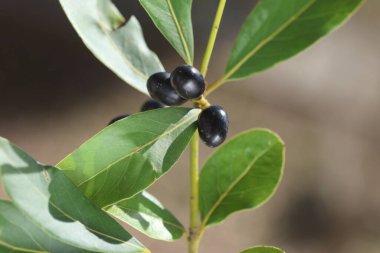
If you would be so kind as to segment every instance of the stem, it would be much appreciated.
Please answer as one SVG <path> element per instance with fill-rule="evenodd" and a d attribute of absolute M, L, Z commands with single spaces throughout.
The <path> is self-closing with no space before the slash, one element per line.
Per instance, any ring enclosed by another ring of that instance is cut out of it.
<path fill-rule="evenodd" d="M 198 166 L 199 162 L 199 136 L 197 131 L 193 136 L 190 145 L 190 187 L 191 191 L 190 200 L 190 226 L 189 239 L 188 237 L 189 243 L 189 253 L 198 253 L 199 241 L 199 222 L 200 224 L 199 215 L 199 201 L 198 188 L 199 170 Z"/>
<path fill-rule="evenodd" d="M 206 99 L 204 95 L 203 95 L 198 99 L 193 100 L 194 104 L 194 107 L 198 107 L 203 110 L 204 109 L 210 106 L 210 104 L 207 99 Z"/>
<path fill-rule="evenodd" d="M 200 224 L 199 201 L 199 155 L 199 135 L 197 131 L 192 138 L 190 145 L 190 189 L 191 193 L 190 200 L 190 229 L 188 241 L 188 253 L 198 253 L 200 240 L 201 237 L 200 232 Z M 208 43 L 204 56 L 201 67 L 201 72 L 205 78 L 210 61 L 214 46 L 226 3 L 227 0 L 220 0 L 216 14 L 214 22 L 210 35 Z M 199 100 L 193 101 L 200 105 L 201 108 L 205 108 L 210 105 L 203 95 Z"/>
<path fill-rule="evenodd" d="M 207 73 L 208 67 L 211 57 L 215 43 L 219 28 L 223 14 L 226 3 L 227 0 L 220 0 L 215 18 L 212 29 L 210 35 L 208 43 L 203 59 L 201 67 L 201 72 L 205 78 Z"/>

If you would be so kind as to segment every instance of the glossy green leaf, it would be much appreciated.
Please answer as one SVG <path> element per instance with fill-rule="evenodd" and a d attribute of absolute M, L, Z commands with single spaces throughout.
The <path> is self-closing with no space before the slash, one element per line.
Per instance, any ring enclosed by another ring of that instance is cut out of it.
<path fill-rule="evenodd" d="M 57 165 L 92 202 L 101 207 L 105 207 L 131 197 L 145 189 L 170 169 L 182 154 L 196 129 L 196 121 L 200 110 L 183 108 L 165 108 L 137 114 L 130 116 L 111 125 L 90 139 Z"/>
<path fill-rule="evenodd" d="M 63 243 L 46 233 L 31 221 L 11 203 L 7 201 L 0 201 L 0 245 L 4 247 L 4 252 L 49 252 L 72 253 L 79 253 L 86 252 L 81 249 L 73 247 Z"/>
<path fill-rule="evenodd" d="M 202 227 L 222 222 L 229 215 L 235 212 L 257 207 L 261 205 L 271 197 L 279 183 L 283 172 L 284 162 L 284 144 L 278 136 L 269 130 L 259 129 L 255 129 L 243 133 L 235 137 L 223 146 L 211 156 L 202 169 L 200 176 L 199 188 L 200 208 L 202 219 Z"/>
<path fill-rule="evenodd" d="M 193 32 L 191 16 L 192 0 L 139 0 L 141 4 L 147 12 L 156 26 L 165 37 L 177 51 L 180 55 L 188 64 L 192 65 L 194 52 Z"/>
<path fill-rule="evenodd" d="M 141 92 L 148 94 L 146 87 L 146 80 L 152 74 L 158 72 L 163 71 L 163 67 L 155 53 L 148 48 L 144 39 L 141 27 L 137 19 L 133 17 L 127 22 L 110 0 L 59 0 L 67 16 L 83 41 L 92 53 L 104 64 L 122 79 Z"/>
<path fill-rule="evenodd" d="M 130 199 L 124 200 L 106 209 L 107 212 L 117 218 L 145 234 L 155 239 L 169 241 L 173 241 L 179 239 L 183 236 L 185 229 L 181 223 L 166 209 L 162 205 L 157 199 L 147 192 L 143 192 Z"/>
<path fill-rule="evenodd" d="M 258 246 L 245 250 L 242 252 L 240 253 L 285 253 L 285 252 L 278 248 L 266 246 Z"/>
<path fill-rule="evenodd" d="M 4 186 L 7 193 L 19 210 L 23 213 L 37 226 L 50 236 L 64 243 L 81 249 L 98 252 L 114 252 L 124 253 L 151 252 L 128 233 L 115 221 L 105 213 L 90 203 L 83 195 L 60 170 L 39 164 L 21 150 L 4 139 L 0 137 L 0 165 Z"/>
<path fill-rule="evenodd" d="M 272 0 L 261 0 L 249 16 L 242 28 L 236 41 L 226 68 L 225 75 L 225 80 L 234 80 L 248 77 L 258 72 L 271 67 L 276 64 L 293 56 L 305 49 L 336 28 L 349 18 L 358 7 L 363 0 L 288 0 L 284 1 Z"/>

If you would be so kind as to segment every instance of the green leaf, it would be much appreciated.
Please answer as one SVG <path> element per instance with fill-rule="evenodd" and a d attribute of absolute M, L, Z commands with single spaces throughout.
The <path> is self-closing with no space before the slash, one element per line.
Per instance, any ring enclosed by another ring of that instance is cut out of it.
<path fill-rule="evenodd" d="M 200 210 L 202 218 L 202 226 L 203 228 L 209 225 L 219 223 L 232 213 L 260 206 L 272 196 L 280 181 L 283 172 L 284 162 L 284 144 L 278 136 L 269 130 L 259 129 L 254 129 L 241 134 L 235 137 L 223 146 L 211 156 L 204 166 L 201 172 L 199 186 Z"/>
<path fill-rule="evenodd" d="M 261 0 L 249 16 L 242 28 L 233 49 L 225 71 L 225 80 L 233 80 L 245 78 L 264 70 L 299 53 L 336 28 L 349 18 L 362 2 L 362 0 L 290 0 L 283 1 L 272 0 Z"/>
<path fill-rule="evenodd" d="M 83 250 L 63 243 L 49 235 L 31 221 L 10 202 L 0 200 L 0 245 L 4 247 L 4 251 L 1 251 L 1 247 L 0 248 L 0 252 L 42 252 L 79 253 L 84 252 Z"/>
<path fill-rule="evenodd" d="M 144 39 L 141 27 L 137 19 L 133 17 L 127 22 L 110 0 L 59 0 L 67 16 L 83 41 L 91 52 L 103 63 L 123 80 L 141 92 L 148 94 L 146 86 L 146 81 L 151 74 L 158 72 L 165 70 L 164 69 L 156 54 L 148 48 Z"/>
<path fill-rule="evenodd" d="M 155 197 L 146 192 L 143 192 L 130 199 L 124 200 L 116 204 L 111 206 L 105 210 L 110 214 L 152 238 L 167 241 L 173 241 L 179 239 L 183 236 L 185 229 L 181 223 L 166 209 L 162 205 Z"/>
<path fill-rule="evenodd" d="M 125 253 L 150 252 L 145 247 L 127 232 L 115 221 L 101 210 L 91 204 L 63 173 L 57 169 L 39 164 L 21 150 L 4 139 L 0 137 L 0 165 L 4 186 L 7 193 L 19 210 L 27 216 L 37 226 L 50 236 L 64 243 L 81 249 L 98 252 L 114 252 Z"/>
<path fill-rule="evenodd" d="M 285 253 L 285 252 L 278 248 L 266 246 L 258 246 L 245 250 L 242 252 L 240 253 Z"/>
<path fill-rule="evenodd" d="M 200 110 L 183 108 L 165 108 L 136 114 L 119 121 L 106 128 L 86 142 L 57 165 L 92 202 L 100 207 L 105 207 L 133 196 L 145 189 L 170 169 L 182 154 L 196 129 L 196 121 Z"/>
<path fill-rule="evenodd" d="M 165 37 L 177 51 L 180 55 L 188 64 L 192 65 L 193 63 L 194 47 L 192 22 L 191 18 L 192 0 L 158 0 L 154 1 L 148 0 L 139 0 L 141 4 L 147 12 L 156 26 Z"/>

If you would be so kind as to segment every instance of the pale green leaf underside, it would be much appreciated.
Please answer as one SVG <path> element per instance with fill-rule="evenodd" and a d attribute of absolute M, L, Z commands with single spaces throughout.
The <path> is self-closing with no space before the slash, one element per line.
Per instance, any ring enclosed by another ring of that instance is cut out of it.
<path fill-rule="evenodd" d="M 279 184 L 283 172 L 284 162 L 284 144 L 278 136 L 269 130 L 259 129 L 255 129 L 243 133 L 235 137 L 224 145 L 212 155 L 203 167 L 200 176 L 199 190 L 200 206 L 203 227 L 222 222 L 226 217 L 235 212 L 258 207 L 270 198 Z"/>
<path fill-rule="evenodd" d="M 167 241 L 173 241 L 179 239 L 183 236 L 185 229 L 181 223 L 166 209 L 162 205 L 157 199 L 147 192 L 143 192 L 130 199 L 125 200 L 111 206 L 105 210 L 110 214 L 152 238 Z"/>
<path fill-rule="evenodd" d="M 146 86 L 146 80 L 152 74 L 158 72 L 165 70 L 164 69 L 156 54 L 148 48 L 144 39 L 141 27 L 137 19 L 133 17 L 127 22 L 110 0 L 59 0 L 67 16 L 83 41 L 92 53 L 104 64 L 123 80 L 141 92 L 148 94 Z"/>
<path fill-rule="evenodd" d="M 164 36 L 176 50 L 185 61 L 188 64 L 192 65 L 194 52 L 193 31 L 191 16 L 192 0 L 157 0 L 153 1 L 149 0 L 139 0 L 141 4 L 147 12 L 156 26 Z"/>
<path fill-rule="evenodd" d="M 241 30 L 236 41 L 225 71 L 225 79 L 230 80 L 242 79 L 264 70 L 299 53 L 336 28 L 349 18 L 362 2 L 362 0 L 290 0 L 283 1 L 272 0 L 260 0 L 246 21 Z"/>
<path fill-rule="evenodd" d="M 0 245 L 5 249 L 2 251 L 0 247 L 0 252 L 32 252 L 44 253 L 49 252 L 72 253 L 90 252 L 91 251 L 86 251 L 63 243 L 46 233 L 21 212 L 10 202 L 0 200 Z"/>
<path fill-rule="evenodd" d="M 86 142 L 57 165 L 92 202 L 102 208 L 132 197 L 149 186 L 170 169 L 182 154 L 196 129 L 196 121 L 200 110 L 183 108 L 165 108 L 132 115 L 109 126 Z"/>
<path fill-rule="evenodd" d="M 150 252 L 146 248 L 126 231 L 115 221 L 102 211 L 90 203 L 62 172 L 55 168 L 44 166 L 38 163 L 21 150 L 4 139 L 0 137 L 0 165 L 4 187 L 15 206 L 37 226 L 50 236 L 61 242 L 83 250 L 102 252 L 129 253 Z"/>
<path fill-rule="evenodd" d="M 245 250 L 242 252 L 240 253 L 285 253 L 285 252 L 278 248 L 267 246 L 258 246 Z"/>

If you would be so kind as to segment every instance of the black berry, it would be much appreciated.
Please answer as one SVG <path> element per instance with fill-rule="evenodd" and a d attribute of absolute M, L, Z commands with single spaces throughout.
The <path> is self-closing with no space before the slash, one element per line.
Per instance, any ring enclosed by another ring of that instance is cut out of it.
<path fill-rule="evenodd" d="M 121 115 L 114 118 L 107 124 L 110 125 L 116 122 L 129 116 L 129 114 L 123 114 L 125 115 Z"/>
<path fill-rule="evenodd" d="M 142 105 L 141 110 L 142 112 L 156 109 L 165 107 L 160 103 L 154 100 L 150 100 L 152 99 L 148 100 Z"/>
<path fill-rule="evenodd" d="M 198 129 L 200 137 L 208 147 L 214 147 L 218 146 L 223 143 L 227 136 L 228 130 L 228 117 L 226 113 L 222 107 L 214 105 L 207 108 L 202 111 L 199 116 L 198 121 Z"/>
<path fill-rule="evenodd" d="M 188 99 L 194 99 L 200 97 L 204 93 L 205 89 L 205 81 L 201 73 L 195 68 L 189 65 L 183 65 L 176 68 L 172 73 L 170 79 L 173 87 L 181 97 Z"/>
<path fill-rule="evenodd" d="M 186 100 L 179 96 L 175 90 L 171 85 L 170 80 L 170 73 L 164 72 L 161 72 L 154 74 L 148 79 L 147 84 L 147 88 L 152 98 L 168 106 L 177 105 L 183 104 Z"/>

